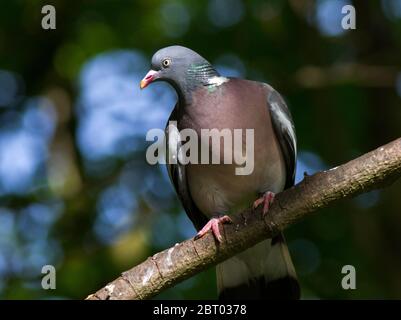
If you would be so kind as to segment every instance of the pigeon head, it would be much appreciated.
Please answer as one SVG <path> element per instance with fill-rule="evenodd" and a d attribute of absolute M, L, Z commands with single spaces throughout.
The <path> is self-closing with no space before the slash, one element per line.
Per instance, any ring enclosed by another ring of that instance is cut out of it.
<path fill-rule="evenodd" d="M 170 46 L 159 50 L 153 55 L 151 62 L 151 69 L 142 80 L 140 83 L 140 88 L 143 89 L 151 83 L 157 81 L 165 81 L 171 84 L 176 90 L 179 96 L 185 96 L 198 85 L 207 85 L 209 80 L 213 77 L 220 76 L 210 63 L 196 52 L 183 46 Z"/>

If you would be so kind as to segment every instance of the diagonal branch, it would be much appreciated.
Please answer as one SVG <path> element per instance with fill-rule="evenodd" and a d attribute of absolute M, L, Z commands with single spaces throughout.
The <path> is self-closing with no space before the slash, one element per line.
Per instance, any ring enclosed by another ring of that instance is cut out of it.
<path fill-rule="evenodd" d="M 254 212 L 249 209 L 233 217 L 233 224 L 224 226 L 224 240 L 222 244 L 217 244 L 210 233 L 198 240 L 190 239 L 154 255 L 142 263 L 125 272 L 118 278 L 87 298 L 93 300 L 120 299 L 145 299 L 153 297 L 165 289 L 174 285 L 248 248 L 265 239 L 270 238 L 280 231 L 320 208 L 324 207 L 339 199 L 351 197 L 373 189 L 381 188 L 394 182 L 401 174 L 401 138 L 338 167 L 309 176 L 305 176 L 304 180 L 295 186 L 276 195 L 274 203 L 266 217 L 262 218 L 260 210 Z"/>

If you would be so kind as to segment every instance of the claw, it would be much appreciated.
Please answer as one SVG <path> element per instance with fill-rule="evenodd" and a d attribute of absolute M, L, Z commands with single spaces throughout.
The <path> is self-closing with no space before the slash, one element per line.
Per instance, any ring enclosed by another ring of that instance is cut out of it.
<path fill-rule="evenodd" d="M 211 230 L 213 235 L 218 241 L 220 244 L 223 240 L 223 239 L 219 229 L 219 224 L 229 223 L 233 223 L 230 217 L 226 215 L 223 216 L 219 217 L 210 219 L 204 227 L 199 231 L 195 237 L 195 240 L 200 238 L 204 236 L 207 232 Z"/>
<path fill-rule="evenodd" d="M 257 199 L 253 204 L 253 208 L 255 209 L 261 205 L 262 203 L 263 205 L 263 216 L 265 216 L 268 212 L 274 200 L 275 193 L 268 191 L 267 192 L 263 194 L 263 196 Z"/>

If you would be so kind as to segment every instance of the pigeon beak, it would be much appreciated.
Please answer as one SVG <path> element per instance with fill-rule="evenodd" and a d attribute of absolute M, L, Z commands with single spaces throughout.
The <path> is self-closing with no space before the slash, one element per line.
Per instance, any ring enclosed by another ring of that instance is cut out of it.
<path fill-rule="evenodd" d="M 143 89 L 146 87 L 153 81 L 157 78 L 158 74 L 158 72 L 153 70 L 150 70 L 146 75 L 141 81 L 140 84 L 140 88 Z"/>

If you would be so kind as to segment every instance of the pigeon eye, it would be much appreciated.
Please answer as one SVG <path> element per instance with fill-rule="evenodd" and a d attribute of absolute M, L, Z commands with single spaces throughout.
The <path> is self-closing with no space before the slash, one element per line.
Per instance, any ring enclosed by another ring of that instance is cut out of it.
<path fill-rule="evenodd" d="M 165 67 L 165 68 L 170 66 L 171 62 L 171 59 L 164 59 L 162 62 L 163 67 Z"/>

